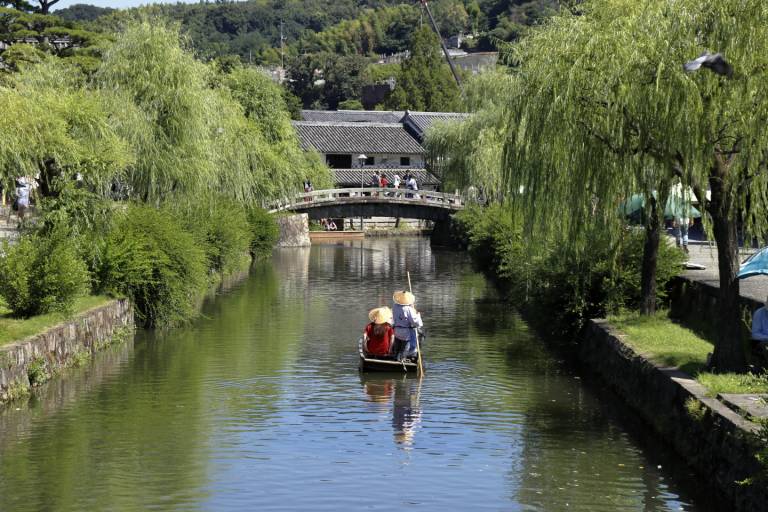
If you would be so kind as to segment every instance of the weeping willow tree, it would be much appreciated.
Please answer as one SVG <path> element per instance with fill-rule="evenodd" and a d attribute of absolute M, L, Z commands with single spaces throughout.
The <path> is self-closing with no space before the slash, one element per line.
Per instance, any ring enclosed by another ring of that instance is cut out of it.
<path fill-rule="evenodd" d="M 284 193 L 286 189 L 297 190 L 302 179 L 309 178 L 321 183 L 327 176 L 326 169 L 300 151 L 297 139 L 286 136 L 285 127 L 278 133 L 280 104 L 276 102 L 273 112 L 251 108 L 238 101 L 238 90 L 231 83 L 241 84 L 244 80 L 221 78 L 214 67 L 198 62 L 186 48 L 177 28 L 156 22 L 141 21 L 130 24 L 107 52 L 102 65 L 95 77 L 95 86 L 100 90 L 129 99 L 139 112 L 121 117 L 119 130 L 136 150 L 136 163 L 127 170 L 127 183 L 135 195 L 148 202 L 218 195 L 243 203 L 250 203 Z M 251 94 L 269 88 L 265 81 L 258 81 L 251 75 Z"/>
<path fill-rule="evenodd" d="M 8 78 L 0 88 L 0 107 L 4 114 L 0 120 L 0 177 L 9 189 L 14 178 L 21 176 L 36 177 L 43 197 L 56 196 L 60 188 L 78 174 L 92 192 L 107 199 L 117 184 L 131 198 L 155 204 L 170 201 L 191 203 L 217 197 L 249 206 L 298 190 L 303 179 L 311 179 L 321 187 L 329 183 L 329 172 L 316 155 L 305 154 L 300 147 L 277 86 L 254 70 L 241 70 L 224 77 L 212 66 L 197 61 L 186 49 L 176 27 L 137 21 L 118 34 L 92 79 L 64 60 L 44 55 Z"/>
<path fill-rule="evenodd" d="M 508 94 L 508 89 L 511 85 L 511 76 L 502 72 L 489 72 L 477 76 L 467 82 L 465 92 L 465 106 L 474 114 L 462 122 L 438 123 L 429 130 L 426 142 L 429 159 L 435 163 L 446 189 L 458 188 L 463 190 L 473 187 L 480 189 L 486 197 L 499 197 L 503 195 L 503 149 L 508 131 L 506 109 Z"/>
<path fill-rule="evenodd" d="M 765 140 L 766 100 L 763 86 L 768 60 L 758 49 L 768 45 L 768 7 L 758 0 L 727 0 L 709 6 L 693 0 L 662 1 L 594 0 L 580 5 L 578 14 L 566 10 L 509 52 L 508 57 L 516 64 L 514 86 L 510 88 L 504 172 L 507 190 L 525 189 L 525 194 L 510 196 L 521 203 L 529 224 L 537 226 L 537 232 L 548 229 L 567 230 L 574 244 L 587 244 L 584 226 L 604 225 L 608 230 L 617 228 L 617 204 L 636 190 L 644 194 L 648 202 L 643 270 L 644 312 L 652 311 L 651 294 L 663 207 L 669 187 L 677 181 L 698 190 L 698 198 L 709 213 L 720 257 L 721 325 L 713 356 L 713 366 L 720 371 L 745 369 L 745 355 L 741 344 L 738 299 L 736 229 L 738 212 L 746 213 L 749 233 L 762 236 L 766 226 Z M 682 64 L 705 51 L 722 51 L 738 71 L 731 80 L 705 70 L 697 75 L 685 74 Z M 702 192 L 707 181 L 713 193 L 709 203 Z"/>
<path fill-rule="evenodd" d="M 82 87 L 83 77 L 76 68 L 54 58 L 48 58 L 13 77 L 8 86 L 0 87 L 0 141 L 0 179 L 10 189 L 14 179 L 23 176 L 37 177 L 42 195 L 54 195 L 57 190 L 57 180 L 61 178 L 69 179 L 78 173 L 94 189 L 106 194 L 113 179 L 134 162 L 134 152 L 110 121 L 111 98 L 98 92 L 87 91 Z"/>
<path fill-rule="evenodd" d="M 687 127 L 681 118 L 665 115 L 665 110 L 685 92 L 680 63 L 668 49 L 668 42 L 663 33 L 664 27 L 654 23 L 666 3 L 655 1 L 597 0 L 583 5 L 578 15 L 565 10 L 545 28 L 510 50 L 508 58 L 520 64 L 517 75 L 518 90 L 511 112 L 512 138 L 506 147 L 506 178 L 511 188 L 527 190 L 518 200 L 525 204 L 526 216 L 539 232 L 550 228 L 561 229 L 565 221 L 573 244 L 586 244 L 587 227 L 598 225 L 613 232 L 623 229 L 618 205 L 635 193 L 643 194 L 647 206 L 643 211 L 646 234 L 641 271 L 641 314 L 653 314 L 656 304 L 656 269 L 664 206 L 669 191 L 676 177 L 667 134 L 672 133 L 684 140 Z M 662 92 L 658 85 L 662 82 L 669 87 Z"/>

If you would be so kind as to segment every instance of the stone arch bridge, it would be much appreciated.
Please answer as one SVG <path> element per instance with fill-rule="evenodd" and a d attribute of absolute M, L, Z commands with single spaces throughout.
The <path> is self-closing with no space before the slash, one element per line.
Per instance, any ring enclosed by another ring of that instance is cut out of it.
<path fill-rule="evenodd" d="M 434 222 L 447 221 L 451 215 L 465 208 L 461 196 L 437 192 L 382 188 L 348 188 L 320 190 L 296 195 L 293 199 L 287 199 L 271 205 L 270 213 L 285 211 L 296 213 L 307 213 L 310 219 L 317 220 L 325 218 L 388 217 L 429 220 Z"/>

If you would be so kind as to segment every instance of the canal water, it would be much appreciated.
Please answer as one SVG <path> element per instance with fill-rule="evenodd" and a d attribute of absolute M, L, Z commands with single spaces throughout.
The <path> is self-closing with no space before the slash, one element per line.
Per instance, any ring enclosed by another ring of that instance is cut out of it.
<path fill-rule="evenodd" d="M 0 511 L 163 510 L 388 510 L 609 511 L 713 510 L 690 475 L 654 436 L 648 436 L 621 403 L 552 353 L 473 268 L 465 254 L 431 251 L 428 239 L 388 239 L 278 251 L 272 260 L 253 267 L 250 279 L 204 305 L 204 316 L 187 328 L 161 333 L 139 332 L 134 343 L 116 347 L 98 356 L 92 363 L 46 385 L 29 404 L 15 404 L 0 411 Z M 406 287 L 406 269 L 410 270 L 419 307 L 429 327 L 424 349 L 428 366 L 424 379 L 358 374 L 356 342 L 370 308 L 390 302 L 393 289 Z"/>

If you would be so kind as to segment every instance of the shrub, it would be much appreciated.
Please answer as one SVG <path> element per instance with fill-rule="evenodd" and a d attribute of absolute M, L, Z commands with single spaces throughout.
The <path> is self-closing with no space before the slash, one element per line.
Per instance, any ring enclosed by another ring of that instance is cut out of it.
<path fill-rule="evenodd" d="M 135 306 L 138 320 L 147 327 L 177 325 L 195 316 L 197 300 L 207 285 L 207 263 L 205 254 L 192 235 L 184 230 L 174 216 L 165 211 L 147 206 L 134 205 L 129 207 L 122 218 L 117 219 L 115 227 L 107 237 L 99 273 L 103 289 L 127 295 Z"/>
<path fill-rule="evenodd" d="M 15 316 L 26 317 L 58 311 L 67 313 L 71 310 L 74 300 L 88 289 L 89 277 L 85 264 L 77 253 L 77 245 L 65 229 L 57 229 L 44 234 L 31 234 L 20 239 L 16 245 L 4 247 L 4 255 L 0 260 L 0 293 Z"/>
<path fill-rule="evenodd" d="M 456 215 L 458 230 L 465 233 L 470 253 L 481 268 L 489 270 L 499 278 L 517 303 L 531 305 L 531 311 L 540 315 L 541 325 L 555 335 L 578 331 L 589 318 L 602 317 L 626 308 L 636 308 L 641 298 L 640 277 L 644 238 L 644 232 L 636 230 L 622 232 L 618 238 L 609 236 L 606 231 L 597 229 L 586 235 L 589 242 L 584 249 L 579 250 L 561 240 L 552 240 L 531 246 L 515 213 L 504 205 L 493 205 L 487 208 L 469 208 Z M 683 259 L 681 253 L 662 241 L 659 248 L 657 275 L 657 299 L 663 301 L 666 297 L 666 283 L 678 273 Z"/>
<path fill-rule="evenodd" d="M 278 224 L 273 216 L 263 209 L 254 207 L 248 210 L 247 216 L 251 231 L 252 238 L 250 248 L 251 255 L 255 258 L 264 256 L 270 254 L 279 239 L 280 234 Z"/>
<path fill-rule="evenodd" d="M 222 200 L 206 203 L 200 203 L 188 210 L 180 212 L 179 218 L 185 228 L 197 238 L 204 249 L 210 271 L 227 273 L 237 268 L 249 251 L 252 237 L 250 225 L 244 208 L 238 204 Z"/>

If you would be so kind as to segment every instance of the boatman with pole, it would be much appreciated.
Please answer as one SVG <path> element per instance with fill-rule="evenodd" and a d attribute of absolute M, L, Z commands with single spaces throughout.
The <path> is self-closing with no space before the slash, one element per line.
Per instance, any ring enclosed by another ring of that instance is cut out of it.
<path fill-rule="evenodd" d="M 422 318 L 415 307 L 415 296 L 409 291 L 396 291 L 393 295 L 394 306 L 393 313 L 395 336 L 395 350 L 392 352 L 401 360 L 420 356 L 417 346 L 418 342 L 417 338 L 418 334 L 417 329 L 423 326 Z"/>

